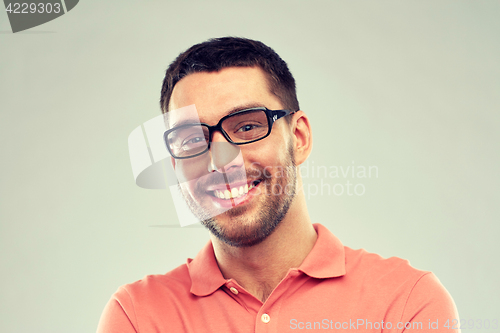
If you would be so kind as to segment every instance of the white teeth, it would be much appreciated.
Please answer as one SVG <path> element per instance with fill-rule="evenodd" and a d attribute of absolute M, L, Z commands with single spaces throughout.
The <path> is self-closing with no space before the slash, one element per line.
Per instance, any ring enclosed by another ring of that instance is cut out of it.
<path fill-rule="evenodd" d="M 231 189 L 231 191 L 227 190 L 222 191 L 218 190 L 214 190 L 214 196 L 221 199 L 227 199 L 225 200 L 238 198 L 244 195 L 255 186 L 252 182 L 250 185 L 246 184 L 237 188 L 236 187 Z"/>

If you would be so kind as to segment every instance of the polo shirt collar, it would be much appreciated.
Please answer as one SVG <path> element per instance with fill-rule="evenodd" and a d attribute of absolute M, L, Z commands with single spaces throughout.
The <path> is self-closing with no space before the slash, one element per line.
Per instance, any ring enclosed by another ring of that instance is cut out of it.
<path fill-rule="evenodd" d="M 209 241 L 197 255 L 194 259 L 188 259 L 187 264 L 192 283 L 190 292 L 197 296 L 206 296 L 214 292 L 219 288 L 226 283 L 226 281 L 221 272 L 218 266 L 211 241 Z"/>
<path fill-rule="evenodd" d="M 333 235 L 327 228 L 320 224 L 313 224 L 318 236 L 316 242 L 311 251 L 306 257 L 302 264 L 297 269 L 313 278 L 331 278 L 345 275 L 345 256 L 344 247 L 338 238 Z M 197 296 L 206 296 L 214 292 L 226 283 L 226 281 L 219 269 L 215 256 L 211 241 L 209 241 L 197 255 L 194 259 L 188 259 L 187 264 L 192 283 L 190 291 Z"/>
<path fill-rule="evenodd" d="M 320 224 L 313 224 L 318 236 L 316 242 L 311 251 L 306 257 L 298 269 L 309 276 L 315 278 L 330 278 L 342 276 L 346 274 L 345 265 L 345 254 L 344 247 L 340 240 L 330 232 L 327 228 Z"/>

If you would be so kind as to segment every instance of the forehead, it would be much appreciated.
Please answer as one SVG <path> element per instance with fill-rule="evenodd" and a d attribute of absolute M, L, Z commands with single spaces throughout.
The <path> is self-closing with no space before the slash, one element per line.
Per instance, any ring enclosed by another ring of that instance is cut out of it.
<path fill-rule="evenodd" d="M 281 104 L 278 98 L 270 92 L 269 86 L 265 72 L 260 67 L 229 67 L 216 72 L 203 72 L 190 74 L 178 82 L 174 88 L 170 101 L 169 110 L 176 110 L 191 105 L 195 105 L 200 122 L 211 124 L 217 123 L 219 119 L 234 110 L 240 108 L 246 108 L 256 106 L 264 106 L 270 109 L 281 109 Z M 175 122 L 182 116 L 182 112 L 173 112 L 169 117 L 170 123 Z M 193 114 L 188 116 L 192 118 Z"/>

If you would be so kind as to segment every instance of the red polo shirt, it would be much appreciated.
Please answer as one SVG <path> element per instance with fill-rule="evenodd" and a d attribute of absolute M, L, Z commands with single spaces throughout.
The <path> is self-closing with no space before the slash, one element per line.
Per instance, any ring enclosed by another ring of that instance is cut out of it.
<path fill-rule="evenodd" d="M 410 266 L 408 261 L 394 257 L 386 259 L 363 250 L 353 250 L 344 246 L 333 234 L 320 224 L 314 224 L 318 237 L 313 248 L 299 268 L 292 268 L 264 303 L 249 293 L 233 279 L 224 279 L 218 267 L 210 241 L 193 260 L 188 258 L 187 263 L 163 275 L 151 275 L 131 284 L 120 287 L 107 304 L 101 318 L 97 333 L 112 332 L 120 333 L 139 332 L 143 333 L 164 332 L 278 332 L 340 330 L 344 331 L 379 332 L 460 332 L 454 328 L 458 316 L 454 302 L 446 290 L 432 273 L 418 270 Z"/>

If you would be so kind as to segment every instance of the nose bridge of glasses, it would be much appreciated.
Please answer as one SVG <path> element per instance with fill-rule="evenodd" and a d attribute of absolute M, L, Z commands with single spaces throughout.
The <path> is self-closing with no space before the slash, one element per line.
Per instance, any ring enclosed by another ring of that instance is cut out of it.
<path fill-rule="evenodd" d="M 228 142 L 228 141 L 222 131 L 223 131 L 222 127 L 214 127 L 211 129 L 210 138 L 210 142 Z"/>

